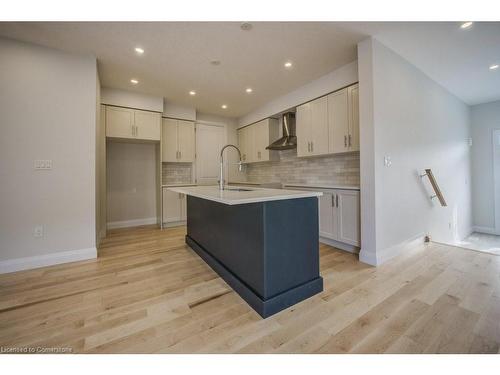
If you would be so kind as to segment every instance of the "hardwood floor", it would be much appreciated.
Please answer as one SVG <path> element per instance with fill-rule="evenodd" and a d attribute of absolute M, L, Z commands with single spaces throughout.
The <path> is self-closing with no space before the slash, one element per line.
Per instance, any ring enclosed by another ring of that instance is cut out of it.
<path fill-rule="evenodd" d="M 499 353 L 500 338 L 500 257 L 493 255 L 442 245 L 430 244 L 412 250 L 376 268 L 359 263 L 354 255 L 321 244 L 321 271 L 325 284 L 324 292 L 267 319 L 263 320 L 192 251 L 184 243 L 185 227 L 162 230 L 151 227 L 112 231 L 99 249 L 99 259 L 8 274 L 0 275 L 0 347 L 64 347 L 76 352 L 99 353 L 346 353 Z"/>

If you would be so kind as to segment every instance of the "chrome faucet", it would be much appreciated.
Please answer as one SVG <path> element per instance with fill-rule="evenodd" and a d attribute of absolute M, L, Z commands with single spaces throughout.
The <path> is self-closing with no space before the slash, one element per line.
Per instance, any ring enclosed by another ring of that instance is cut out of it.
<path fill-rule="evenodd" d="M 227 144 L 221 149 L 220 156 L 220 169 L 219 186 L 219 190 L 224 190 L 224 179 L 223 177 L 224 171 L 223 164 L 224 166 L 223 154 L 224 150 L 229 147 L 231 147 L 235 148 L 238 152 L 239 158 L 239 162 L 236 164 L 239 166 L 239 170 L 241 173 L 242 169 L 242 162 L 241 153 L 238 147 L 232 144 Z"/>

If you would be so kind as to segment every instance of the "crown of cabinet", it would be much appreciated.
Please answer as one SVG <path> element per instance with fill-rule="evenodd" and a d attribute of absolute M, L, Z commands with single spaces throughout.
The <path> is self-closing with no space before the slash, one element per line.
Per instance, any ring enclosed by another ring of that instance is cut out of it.
<path fill-rule="evenodd" d="M 238 129 L 238 143 L 244 163 L 251 163 L 275 160 L 277 160 L 278 156 L 276 151 L 269 150 L 265 149 L 274 141 L 279 138 L 279 124 L 277 119 L 267 118 L 251 125 Z"/>

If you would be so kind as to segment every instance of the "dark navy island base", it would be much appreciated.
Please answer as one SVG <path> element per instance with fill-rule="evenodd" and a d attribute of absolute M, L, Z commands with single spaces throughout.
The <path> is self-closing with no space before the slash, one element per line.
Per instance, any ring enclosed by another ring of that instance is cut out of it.
<path fill-rule="evenodd" d="M 229 205 L 188 195 L 187 200 L 187 228 L 186 243 L 246 301 L 252 308 L 265 318 L 314 295 L 323 291 L 323 278 L 319 275 L 318 206 L 318 199 L 314 197 L 269 201 L 254 203 Z"/>

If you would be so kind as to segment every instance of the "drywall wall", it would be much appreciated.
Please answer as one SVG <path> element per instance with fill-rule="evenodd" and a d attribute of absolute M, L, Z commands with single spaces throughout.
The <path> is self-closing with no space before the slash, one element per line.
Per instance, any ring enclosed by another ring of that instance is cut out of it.
<path fill-rule="evenodd" d="M 98 91 L 96 58 L 70 54 L 35 45 L 0 38 L 0 78 L 2 85 L 0 92 L 0 112 L 2 131 L 0 142 L 0 272 L 7 272 L 64 262 L 96 257 L 95 172 L 96 97 Z M 52 160 L 52 170 L 34 170 L 34 160 Z M 34 237 L 34 231 L 36 225 L 43 225 L 43 237 Z"/>
<path fill-rule="evenodd" d="M 452 243 L 467 236 L 471 230 L 470 148 L 468 141 L 470 134 L 470 108 L 397 54 L 372 37 L 358 45 L 358 57 L 360 77 L 360 102 L 362 225 L 362 247 L 359 260 L 372 264 L 379 264 L 396 255 L 415 242 L 423 241 L 423 236 L 429 234 L 434 241 Z M 437 201 L 428 199 L 432 193 L 427 180 L 419 177 L 425 168 L 432 168 L 449 206 L 441 207 Z M 385 166 L 385 157 L 390 157 L 390 166 Z"/>
<path fill-rule="evenodd" d="M 500 130 L 500 101 L 476 105 L 471 107 L 471 132 L 473 141 L 472 150 L 472 186 L 473 220 L 475 230 L 490 233 L 496 233 L 495 226 L 494 183 L 493 158 L 493 130 Z"/>
<path fill-rule="evenodd" d="M 163 117 L 166 117 L 178 119 L 182 119 L 192 121 L 196 121 L 196 109 L 193 107 L 189 107 L 177 104 L 164 100 Z"/>
<path fill-rule="evenodd" d="M 101 103 L 104 104 L 125 107 L 158 112 L 163 112 L 163 98 L 161 97 L 134 92 L 117 89 L 107 88 L 103 87 L 101 91 Z"/>
<path fill-rule="evenodd" d="M 108 229 L 138 225 L 153 224 L 157 222 L 157 169 L 156 154 L 158 145 L 151 143 L 132 143 L 108 141 L 106 150 L 107 164 L 107 213 Z"/>
<path fill-rule="evenodd" d="M 242 127 L 272 116 L 324 95 L 352 84 L 358 81 L 357 62 L 354 61 L 323 76 L 287 94 L 273 100 L 261 107 L 242 117 L 238 121 L 238 127 Z"/>

